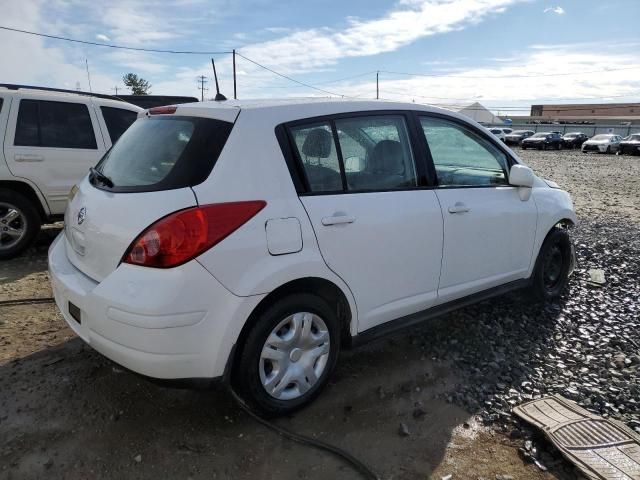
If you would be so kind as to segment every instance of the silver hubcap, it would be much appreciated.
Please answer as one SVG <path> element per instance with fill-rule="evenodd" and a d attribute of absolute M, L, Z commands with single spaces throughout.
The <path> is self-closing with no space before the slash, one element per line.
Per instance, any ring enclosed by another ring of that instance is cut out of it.
<path fill-rule="evenodd" d="M 285 318 L 274 328 L 266 340 L 261 353 L 259 367 L 260 378 L 263 386 L 269 395 L 280 400 L 291 400 L 302 396 L 316 384 L 327 366 L 330 350 L 330 335 L 325 323 L 319 316 L 308 312 L 299 312 Z"/>
<path fill-rule="evenodd" d="M 25 215 L 15 206 L 4 202 L 0 202 L 0 250 L 10 248 L 17 244 L 26 234 L 27 230 L 27 223 Z"/>

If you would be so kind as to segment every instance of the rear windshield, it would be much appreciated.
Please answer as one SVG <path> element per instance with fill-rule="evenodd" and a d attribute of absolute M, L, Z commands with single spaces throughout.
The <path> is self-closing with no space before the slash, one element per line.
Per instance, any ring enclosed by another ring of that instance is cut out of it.
<path fill-rule="evenodd" d="M 113 187 L 107 187 L 97 179 L 92 180 L 94 185 L 114 191 L 150 191 L 189 187 L 203 182 L 209 175 L 231 131 L 233 124 L 225 121 L 205 118 L 175 116 L 141 117 L 129 127 L 95 168 L 111 180 Z"/>
<path fill-rule="evenodd" d="M 548 133 L 537 133 L 533 135 L 532 138 L 545 138 L 551 135 Z"/>

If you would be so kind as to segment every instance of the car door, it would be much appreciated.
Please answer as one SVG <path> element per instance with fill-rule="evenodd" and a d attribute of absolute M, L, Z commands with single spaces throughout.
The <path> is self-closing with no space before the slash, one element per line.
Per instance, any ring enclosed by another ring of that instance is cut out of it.
<path fill-rule="evenodd" d="M 14 176 L 26 178 L 35 183 L 44 195 L 52 214 L 64 214 L 68 194 L 72 186 L 84 177 L 90 167 L 95 165 L 105 151 L 103 139 L 97 127 L 97 118 L 94 110 L 87 101 L 77 100 L 53 101 L 35 96 L 12 101 L 10 116 L 4 143 L 5 156 L 9 169 Z"/>
<path fill-rule="evenodd" d="M 305 177 L 306 191 L 300 197 L 315 231 L 321 253 L 328 267 L 343 279 L 354 295 L 358 313 L 358 332 L 363 331 L 389 321 L 430 307 L 436 300 L 442 249 L 442 216 L 435 192 L 424 184 L 424 163 L 416 163 L 417 153 L 415 139 L 410 137 L 409 118 L 405 113 L 353 114 L 325 120 L 299 123 L 289 126 L 290 138 Z"/>
<path fill-rule="evenodd" d="M 525 277 L 528 271 L 533 252 L 537 218 L 537 208 L 532 197 L 522 201 L 517 188 L 508 184 L 509 159 L 505 151 L 480 129 L 461 121 L 434 115 L 420 115 L 420 122 L 427 144 L 438 186 L 435 191 L 442 208 L 444 223 L 444 239 L 442 268 L 438 293 L 438 303 L 443 303 Z"/>

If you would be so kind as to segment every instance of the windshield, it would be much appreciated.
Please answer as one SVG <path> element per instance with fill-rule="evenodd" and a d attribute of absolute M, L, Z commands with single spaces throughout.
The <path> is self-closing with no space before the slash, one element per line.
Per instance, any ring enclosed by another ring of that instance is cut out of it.
<path fill-rule="evenodd" d="M 640 141 L 640 134 L 632 134 L 625 139 L 628 141 Z"/>
<path fill-rule="evenodd" d="M 536 133 L 530 138 L 545 138 L 549 136 L 549 134 L 547 133 Z"/>
<path fill-rule="evenodd" d="M 525 130 L 516 130 L 511 133 L 513 135 L 522 135 L 527 133 L 527 131 Z"/>
<path fill-rule="evenodd" d="M 592 138 L 591 140 L 600 141 L 606 140 L 610 140 L 612 137 L 612 135 L 600 134 L 602 135 L 597 135 Z"/>
<path fill-rule="evenodd" d="M 576 133 L 568 133 L 563 136 L 566 138 L 574 138 L 578 136 L 580 134 Z"/>
<path fill-rule="evenodd" d="M 101 160 L 96 169 L 110 179 L 115 191 L 137 191 L 181 188 L 198 184 L 207 178 L 231 131 L 232 124 L 218 120 L 204 118 L 173 116 L 139 118 L 120 138 Z"/>

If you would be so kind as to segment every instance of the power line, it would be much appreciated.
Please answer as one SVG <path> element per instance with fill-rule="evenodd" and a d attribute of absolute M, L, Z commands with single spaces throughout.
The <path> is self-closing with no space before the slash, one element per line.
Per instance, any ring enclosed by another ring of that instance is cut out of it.
<path fill-rule="evenodd" d="M 598 73 L 604 73 L 629 70 L 640 69 L 640 65 L 638 66 L 611 69 L 597 70 L 578 72 L 550 73 L 549 74 L 513 75 L 487 76 L 489 75 L 480 76 L 445 74 L 431 74 L 415 73 L 380 70 L 380 73 L 384 73 L 396 75 L 415 76 L 421 77 L 440 78 L 484 79 L 524 78 L 552 77 L 580 75 Z"/>
<path fill-rule="evenodd" d="M 0 29 L 8 31 L 26 34 L 41 37 L 89 45 L 118 49 L 158 53 L 179 54 L 208 55 L 231 54 L 231 51 L 222 51 L 218 52 L 210 51 L 187 51 L 173 50 L 153 49 L 136 47 L 132 47 L 96 42 L 81 40 L 59 36 L 46 34 L 24 30 L 3 26 L 0 25 Z"/>
<path fill-rule="evenodd" d="M 340 94 L 319 88 L 309 84 L 300 81 L 281 73 L 274 70 L 251 59 L 247 57 L 236 51 L 236 55 L 252 63 L 257 66 L 266 70 L 274 74 L 293 82 L 306 87 L 334 96 L 345 97 L 345 95 Z"/>

